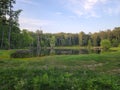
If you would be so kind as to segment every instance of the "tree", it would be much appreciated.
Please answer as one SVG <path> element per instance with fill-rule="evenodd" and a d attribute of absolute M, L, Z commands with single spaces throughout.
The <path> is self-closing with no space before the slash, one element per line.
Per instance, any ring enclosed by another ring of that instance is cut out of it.
<path fill-rule="evenodd" d="M 5 37 L 5 32 L 6 34 L 5 30 L 2 30 L 6 28 L 4 28 L 7 21 L 6 14 L 7 16 L 8 6 L 8 0 L 0 0 L 0 28 L 1 38 L 0 36 L 1 40 L 1 48 L 3 48 L 5 42 L 3 41 L 7 38 L 3 38 Z"/>
<path fill-rule="evenodd" d="M 79 35 L 79 45 L 82 46 L 84 45 L 84 39 L 85 33 L 84 32 L 80 32 Z"/>
<path fill-rule="evenodd" d="M 41 47 L 40 43 L 41 39 L 42 31 L 38 30 L 36 31 L 37 35 L 37 56 L 41 55 L 40 54 Z"/>
<path fill-rule="evenodd" d="M 92 43 L 90 39 L 88 41 L 88 49 L 90 50 L 92 46 Z"/>
<path fill-rule="evenodd" d="M 100 33 L 95 33 L 91 35 L 92 41 L 93 46 L 100 46 L 100 42 L 101 40 L 99 35 L 98 34 Z"/>
<path fill-rule="evenodd" d="M 101 46 L 104 51 L 110 50 L 109 49 L 111 46 L 111 44 L 109 40 L 105 39 L 101 41 Z"/>
<path fill-rule="evenodd" d="M 116 39 L 117 43 L 120 43 L 120 27 L 115 27 L 117 28 L 114 28 L 112 32 L 113 32 L 113 38 Z"/>
<path fill-rule="evenodd" d="M 13 8 L 13 4 L 15 4 L 15 0 L 0 0 L 0 23 L 4 24 L 2 25 L 7 24 L 7 26 L 9 26 L 8 30 L 9 28 L 8 33 L 8 49 L 12 48 L 11 47 L 11 34 L 13 25 L 16 26 L 18 25 L 18 17 L 21 11 L 21 10 L 14 11 Z M 4 30 L 3 33 L 4 35 Z M 1 45 L 2 47 L 2 44 Z"/>
<path fill-rule="evenodd" d="M 112 39 L 112 45 L 113 47 L 117 47 L 119 44 L 119 43 L 117 39 Z"/>
<path fill-rule="evenodd" d="M 15 4 L 15 0 L 9 0 L 9 4 L 8 5 L 9 9 L 8 13 L 9 17 L 9 27 L 8 40 L 9 45 L 8 43 L 9 46 L 8 49 L 12 48 L 11 47 L 11 33 L 12 27 L 13 25 L 17 26 L 18 24 L 18 17 L 19 15 L 22 10 L 13 11 L 12 8 L 13 8 L 13 4 Z"/>
<path fill-rule="evenodd" d="M 53 47 L 54 49 L 56 40 L 55 36 L 52 36 L 50 40 L 50 45 L 52 49 Z"/>
<path fill-rule="evenodd" d="M 29 30 L 23 29 L 21 33 L 21 40 L 20 38 L 21 46 L 22 48 L 26 48 L 27 46 L 27 48 L 32 44 L 33 40 L 32 35 L 31 37 L 28 31 Z"/>
<path fill-rule="evenodd" d="M 7 13 L 9 10 L 8 3 L 10 2 L 7 0 L 0 0 L 0 23 L 5 23 L 7 19 L 6 18 Z"/>

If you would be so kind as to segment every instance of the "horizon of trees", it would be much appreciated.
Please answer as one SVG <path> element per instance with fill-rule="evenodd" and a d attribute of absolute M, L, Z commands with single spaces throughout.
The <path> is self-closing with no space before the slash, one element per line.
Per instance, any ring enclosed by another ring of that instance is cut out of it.
<path fill-rule="evenodd" d="M 112 30 L 101 31 L 96 33 L 97 32 L 93 33 L 89 33 L 87 34 L 83 32 L 84 31 L 75 34 L 71 33 L 53 33 L 55 34 L 49 33 L 43 33 L 41 30 L 39 35 L 39 39 L 38 38 L 38 34 L 37 32 L 33 32 L 26 29 L 20 30 L 20 28 L 15 26 L 13 28 L 12 26 L 11 37 L 11 49 L 20 49 L 36 47 L 37 49 L 38 41 L 39 40 L 39 46 L 42 47 L 53 47 L 57 46 L 55 47 L 62 46 L 78 46 L 82 47 L 87 46 L 99 47 L 102 40 L 106 39 L 110 41 L 112 46 L 115 47 L 117 47 L 120 43 L 120 27 L 116 27 Z M 10 48 L 8 46 L 8 33 L 9 33 L 8 29 L 8 25 L 4 25 L 4 27 L 0 22 L 0 48 L 2 49 L 6 49 Z"/>

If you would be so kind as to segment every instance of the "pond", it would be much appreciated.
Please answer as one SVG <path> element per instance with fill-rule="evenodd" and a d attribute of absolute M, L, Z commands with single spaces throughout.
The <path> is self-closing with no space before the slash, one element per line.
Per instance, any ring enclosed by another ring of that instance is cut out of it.
<path fill-rule="evenodd" d="M 88 54 L 93 53 L 100 54 L 101 50 L 95 50 L 81 49 L 56 49 L 53 48 L 49 49 L 41 49 L 39 52 L 40 56 L 53 55 L 75 55 L 84 54 Z M 33 51 L 32 49 L 34 56 L 37 56 L 37 52 L 38 54 L 37 49 L 34 49 Z"/>

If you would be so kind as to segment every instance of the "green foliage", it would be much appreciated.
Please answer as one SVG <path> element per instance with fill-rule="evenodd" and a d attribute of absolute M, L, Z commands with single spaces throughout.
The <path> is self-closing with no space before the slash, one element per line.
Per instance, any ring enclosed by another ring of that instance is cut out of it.
<path fill-rule="evenodd" d="M 118 40 L 117 39 L 113 39 L 112 41 L 112 45 L 113 47 L 117 47 L 119 44 Z"/>
<path fill-rule="evenodd" d="M 32 54 L 30 50 L 17 50 L 17 51 L 11 54 L 10 57 L 13 58 L 25 58 L 32 57 Z"/>
<path fill-rule="evenodd" d="M 115 46 L 117 47 L 119 45 L 120 41 L 120 27 L 118 27 L 111 30 L 103 31 L 96 33 L 90 34 L 86 34 L 83 32 L 78 33 L 80 34 L 64 33 L 55 33 L 57 34 L 43 33 L 41 34 L 39 40 L 40 38 L 40 46 L 43 47 L 56 47 L 60 46 L 58 47 L 69 46 L 80 46 L 84 47 L 88 46 L 88 47 L 92 45 L 93 46 L 100 46 L 100 42 L 105 39 L 107 39 L 111 42 L 111 46 Z M 11 32 L 11 48 L 14 49 L 20 49 L 32 47 L 35 48 L 37 45 L 37 33 L 32 32 L 25 29 L 21 30 L 20 30 L 18 26 L 14 25 L 13 26 Z M 8 49 L 9 44 L 8 39 L 9 26 L 8 24 L 4 24 L 0 23 L 0 48 L 3 49 Z"/>
<path fill-rule="evenodd" d="M 9 58 L 12 52 L 13 54 L 15 52 L 15 50 L 0 50 L 0 58 Z"/>
<path fill-rule="evenodd" d="M 120 44 L 117 46 L 120 47 Z"/>
<path fill-rule="evenodd" d="M 109 40 L 106 39 L 101 41 L 101 46 L 104 51 L 110 50 L 109 49 L 111 46 L 111 44 Z"/>
<path fill-rule="evenodd" d="M 5 24 L 6 25 L 2 25 L 0 22 L 0 48 L 3 49 L 8 49 L 9 44 L 8 41 L 8 33 L 9 25 Z M 20 30 L 17 26 L 13 26 L 12 28 L 11 35 L 11 48 L 19 48 L 20 46 L 21 41 L 20 43 L 20 41 L 22 37 L 20 35 Z"/>
<path fill-rule="evenodd" d="M 41 77 L 37 76 L 33 78 L 33 86 L 34 90 L 39 90 L 40 88 L 40 81 L 41 83 L 40 78 Z"/>
<path fill-rule="evenodd" d="M 29 33 L 25 28 L 24 30 L 22 30 L 20 42 L 23 42 L 20 44 L 22 48 L 29 47 L 30 45 L 33 41 L 32 35 L 31 37 Z"/>
<path fill-rule="evenodd" d="M 88 40 L 88 50 L 90 50 L 92 46 L 92 44 L 91 40 Z"/>
<path fill-rule="evenodd" d="M 15 43 L 13 44 L 11 44 L 11 40 L 14 38 L 11 39 L 11 31 L 15 32 L 13 31 L 14 27 L 18 27 L 19 26 L 18 22 L 18 19 L 19 15 L 22 10 L 20 10 L 14 11 L 13 8 L 14 7 L 13 4 L 15 4 L 16 1 L 14 0 L 0 0 L 0 23 L 3 27 L 2 28 L 2 38 L 1 42 L 2 40 L 1 45 L 2 50 L 3 48 L 6 49 L 11 49 L 11 47 L 12 45 L 12 49 L 14 47 Z M 4 47 L 3 47 L 5 42 L 4 41 L 6 37 L 5 38 L 4 33 L 7 33 L 8 37 L 7 35 L 8 39 L 7 37 L 7 45 Z M 7 28 L 7 32 L 4 32 L 5 26 L 9 27 Z"/>
<path fill-rule="evenodd" d="M 47 73 L 45 73 L 42 78 L 43 85 L 44 84 L 48 84 L 48 77 Z"/>
<path fill-rule="evenodd" d="M 101 74 L 97 72 L 90 71 L 86 71 L 86 72 L 84 75 L 85 70 L 80 70 L 72 72 L 70 72 L 66 74 L 66 70 L 55 69 L 51 69 L 45 70 L 46 69 L 40 70 L 30 70 L 29 73 L 27 69 L 16 69 L 18 70 L 12 69 L 5 69 L 0 71 L 1 75 L 0 76 L 0 89 L 3 90 L 37 90 L 119 90 L 120 86 L 119 85 L 119 76 L 113 76 L 105 74 Z"/>
<path fill-rule="evenodd" d="M 78 55 L 69 55 L 53 56 L 49 56 L 37 58 L 28 58 L 21 59 L 8 58 L 10 57 L 5 58 L 5 54 L 9 55 L 9 54 L 14 51 L 7 50 L 9 51 L 5 50 L 0 51 L 0 90 L 119 90 L 120 86 L 119 85 L 120 80 L 119 75 L 120 59 L 120 48 L 112 48 L 112 50 L 119 50 L 115 52 L 108 52 L 103 54 L 97 55 L 98 54 Z"/>
<path fill-rule="evenodd" d="M 102 35 L 100 36 L 98 35 L 102 33 L 101 32 L 99 33 L 95 33 L 91 35 L 92 41 L 92 45 L 95 46 L 100 46 L 100 41 L 101 41 L 100 37 L 104 38 L 103 37 Z"/>
<path fill-rule="evenodd" d="M 55 47 L 55 44 L 56 40 L 55 36 L 52 36 L 50 40 L 50 45 L 51 47 Z"/>
<path fill-rule="evenodd" d="M 26 84 L 27 86 L 27 81 L 24 79 L 20 79 L 22 80 L 17 80 L 17 82 L 14 86 L 14 89 L 17 90 L 25 90 Z"/>
<path fill-rule="evenodd" d="M 80 32 L 79 35 L 79 44 L 80 46 L 84 46 L 84 41 L 85 33 L 84 32 Z"/>

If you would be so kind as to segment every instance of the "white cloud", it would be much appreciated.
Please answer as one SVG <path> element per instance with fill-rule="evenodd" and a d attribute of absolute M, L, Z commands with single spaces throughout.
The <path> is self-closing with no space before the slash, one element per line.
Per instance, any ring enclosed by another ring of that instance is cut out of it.
<path fill-rule="evenodd" d="M 94 5 L 99 1 L 97 0 L 85 0 L 84 4 L 84 8 L 85 10 L 89 10 L 93 9 Z"/>
<path fill-rule="evenodd" d="M 120 0 L 113 0 L 115 1 L 109 0 L 68 0 L 70 4 L 71 3 L 73 2 L 74 6 L 73 4 L 74 9 L 72 10 L 75 14 L 79 16 L 83 16 L 84 15 L 86 17 L 99 17 L 103 15 L 97 12 L 99 12 L 104 13 L 105 10 L 105 13 L 110 15 L 116 14 L 120 14 L 120 7 L 119 3 L 120 5 Z"/>
<path fill-rule="evenodd" d="M 76 15 L 79 17 L 83 16 L 88 17 L 88 16 L 91 17 L 99 17 L 101 16 L 97 15 L 96 6 L 98 8 L 99 3 L 100 4 L 104 4 L 108 1 L 106 0 L 66 0 L 68 1 L 63 4 L 67 6 L 66 7 L 70 10 Z"/>
<path fill-rule="evenodd" d="M 19 21 L 20 25 L 21 30 L 22 29 L 26 29 L 36 31 L 34 30 L 40 29 L 41 25 L 42 27 L 53 24 L 53 22 L 48 20 L 44 20 L 34 19 L 24 17 L 23 19 L 22 17 L 19 19 L 20 23 Z"/>
<path fill-rule="evenodd" d="M 18 0 L 15 2 L 20 3 L 33 5 L 37 5 L 39 4 L 34 1 L 30 0 Z"/>

